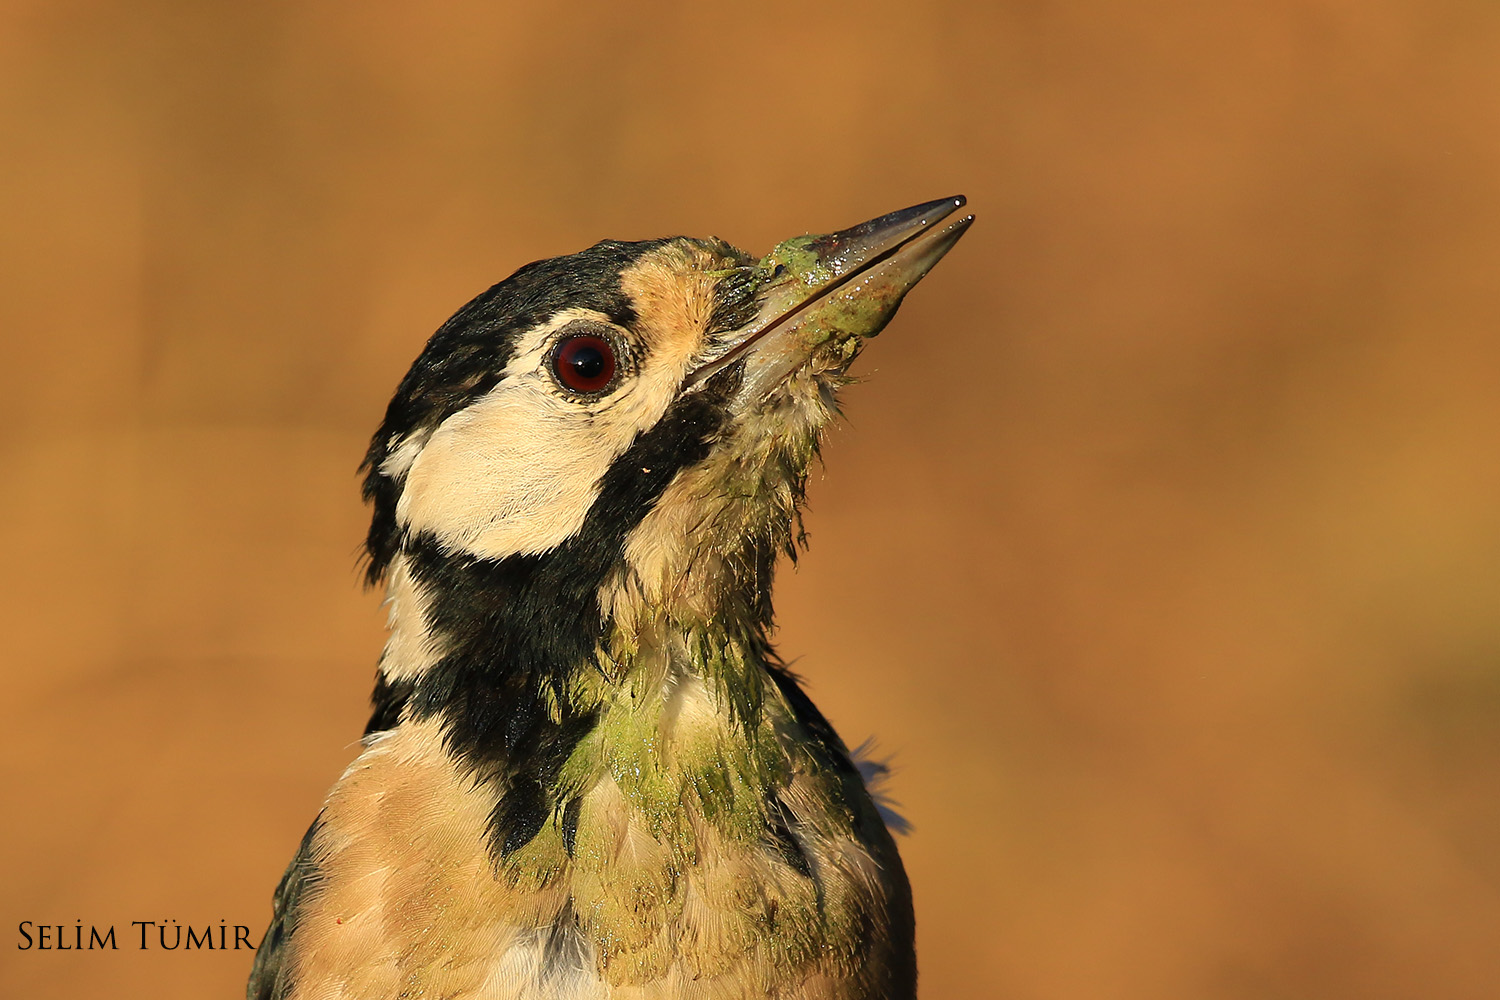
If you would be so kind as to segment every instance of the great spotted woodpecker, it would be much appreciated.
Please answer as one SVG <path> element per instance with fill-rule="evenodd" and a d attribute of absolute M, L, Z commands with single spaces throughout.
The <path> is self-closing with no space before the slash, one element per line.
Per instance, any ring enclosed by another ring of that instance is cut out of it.
<path fill-rule="evenodd" d="M 892 838 L 847 749 L 777 656 L 771 644 L 773 568 L 799 544 L 803 485 L 853 358 L 972 222 L 958 196 L 921 205 L 834 234 L 790 239 L 759 260 L 712 238 L 613 242 L 526 266 L 468 303 L 437 331 L 401 382 L 364 460 L 369 581 L 386 585 L 390 626 L 362 751 L 333 787 L 274 895 L 274 916 L 250 976 L 248 998 L 482 998 L 486 1000 L 679 1000 L 913 998 L 916 978 L 911 892 Z"/>

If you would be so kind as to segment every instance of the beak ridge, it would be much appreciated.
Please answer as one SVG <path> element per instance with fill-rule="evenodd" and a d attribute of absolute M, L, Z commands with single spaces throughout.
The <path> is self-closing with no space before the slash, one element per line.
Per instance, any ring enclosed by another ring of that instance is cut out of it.
<path fill-rule="evenodd" d="M 838 232 L 815 238 L 811 247 L 836 277 L 859 269 L 952 214 L 967 203 L 965 196 L 957 195 L 892 212 Z"/>
<path fill-rule="evenodd" d="M 826 355 L 824 369 L 846 368 L 864 340 L 879 334 L 908 292 L 947 253 L 975 220 L 972 214 L 943 226 L 938 225 L 967 203 L 962 194 L 895 211 L 833 234 L 797 237 L 782 242 L 755 266 L 760 306 L 756 318 L 729 338 L 723 351 L 687 375 L 686 387 L 701 382 L 750 352 L 757 370 L 750 380 L 767 391 L 817 354 Z"/>

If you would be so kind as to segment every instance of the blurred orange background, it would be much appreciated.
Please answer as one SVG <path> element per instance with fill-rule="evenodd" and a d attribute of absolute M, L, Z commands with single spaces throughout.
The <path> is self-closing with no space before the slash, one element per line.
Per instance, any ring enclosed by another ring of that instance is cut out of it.
<path fill-rule="evenodd" d="M 391 390 L 430 332 L 469 296 L 526 262 L 611 238 L 715 234 L 751 250 L 961 190 L 980 220 L 867 353 L 810 504 L 811 552 L 779 582 L 780 645 L 851 745 L 873 732 L 899 768 L 894 792 L 917 829 L 902 847 L 916 892 L 923 996 L 930 998 L 1476 998 L 1500 996 L 1500 5 L 1479 0 L 1267 0 L 739 5 L 58 2 L 0 5 L 0 551 L 4 551 L 3 920 L 119 927 L 119 953 L 0 950 L 0 993 L 8 997 L 237 996 L 249 953 L 133 951 L 131 920 L 266 925 L 272 886 L 361 733 L 384 617 L 354 571 L 365 522 L 354 470 Z"/>

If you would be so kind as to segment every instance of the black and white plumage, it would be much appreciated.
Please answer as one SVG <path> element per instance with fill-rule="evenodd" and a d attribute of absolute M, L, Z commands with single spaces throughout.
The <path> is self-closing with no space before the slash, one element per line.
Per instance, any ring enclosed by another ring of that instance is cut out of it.
<path fill-rule="evenodd" d="M 911 998 L 916 990 L 911 895 L 894 844 L 845 746 L 777 658 L 771 645 L 771 579 L 779 556 L 794 553 L 804 480 L 852 358 L 973 220 L 939 224 L 964 203 L 957 197 L 915 207 L 830 236 L 789 239 L 759 261 L 716 240 L 607 241 L 575 255 L 530 264 L 467 304 L 435 334 L 399 386 L 365 459 L 370 581 L 386 584 L 390 635 L 382 656 L 363 751 L 334 786 L 275 893 L 274 915 L 247 987 L 250 1000 L 277 998 L 662 998 Z"/>

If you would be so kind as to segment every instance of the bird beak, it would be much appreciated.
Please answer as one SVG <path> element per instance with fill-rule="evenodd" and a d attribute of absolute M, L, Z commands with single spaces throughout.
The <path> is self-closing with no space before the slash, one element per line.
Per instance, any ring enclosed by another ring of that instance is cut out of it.
<path fill-rule="evenodd" d="M 751 270 L 750 277 L 758 307 L 754 320 L 721 339 L 716 354 L 687 376 L 687 387 L 701 382 L 744 356 L 748 361 L 739 396 L 759 399 L 816 357 L 819 371 L 843 370 L 857 353 L 864 340 L 878 334 L 894 314 L 907 292 L 947 253 L 973 222 L 972 214 L 941 226 L 942 222 L 967 203 L 959 195 L 887 214 L 837 233 L 796 237 L 780 244 Z"/>

